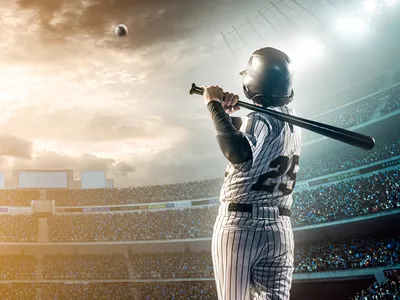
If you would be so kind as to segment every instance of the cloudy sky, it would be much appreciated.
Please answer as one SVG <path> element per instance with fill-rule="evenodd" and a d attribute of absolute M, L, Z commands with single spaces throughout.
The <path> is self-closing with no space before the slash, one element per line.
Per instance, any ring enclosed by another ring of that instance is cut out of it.
<path fill-rule="evenodd" d="M 79 0 L 1 0 L 0 5 L 0 99 L 2 107 L 0 115 L 0 162 L 4 171 L 14 168 L 73 168 L 78 172 L 84 170 L 106 170 L 108 177 L 115 178 L 116 186 L 124 186 L 167 183 L 219 177 L 223 174 L 226 163 L 216 144 L 209 117 L 201 97 L 187 95 L 192 81 L 200 85 L 217 84 L 241 96 L 239 73 L 246 65 L 247 55 L 234 57 L 225 43 L 220 33 L 263 7 L 263 1 L 215 0 L 188 1 L 184 0 L 103 0 L 99 1 Z M 127 24 L 130 34 L 125 38 L 118 38 L 113 34 L 114 26 L 120 23 Z"/>
<path fill-rule="evenodd" d="M 181 0 L 165 1 L 158 0 L 138 1 L 127 0 L 93 1 L 67 0 L 3 0 L 0 5 L 0 99 L 2 107 L 0 121 L 0 153 L 3 170 L 14 168 L 73 168 L 77 171 L 102 169 L 107 171 L 108 177 L 114 177 L 118 186 L 123 186 L 173 182 L 218 177 L 223 174 L 225 163 L 217 148 L 209 119 L 201 98 L 187 95 L 191 82 L 236 86 L 231 78 L 238 77 L 239 66 L 223 42 L 220 32 L 225 22 L 230 26 L 238 15 L 240 1 L 235 9 L 226 1 L 185 1 Z M 114 36 L 113 29 L 120 22 L 129 27 L 129 37 L 122 39 Z"/>

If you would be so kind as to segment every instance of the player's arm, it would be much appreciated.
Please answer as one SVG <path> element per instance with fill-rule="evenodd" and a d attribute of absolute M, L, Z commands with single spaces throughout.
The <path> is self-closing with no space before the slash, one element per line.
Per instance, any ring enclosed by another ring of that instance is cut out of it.
<path fill-rule="evenodd" d="M 231 120 L 233 126 L 238 130 L 242 127 L 243 121 L 241 117 L 231 117 L 229 116 Z"/>
<path fill-rule="evenodd" d="M 227 159 L 233 164 L 239 164 L 248 161 L 252 159 L 252 151 L 250 146 L 248 140 L 243 133 L 238 130 L 234 125 L 232 119 L 225 111 L 222 105 L 219 101 L 210 101 L 207 105 L 209 111 L 211 116 L 216 134 L 217 141 L 222 152 Z M 235 121 L 237 126 L 240 128 L 237 119 Z"/>
<path fill-rule="evenodd" d="M 241 164 L 250 165 L 246 162 L 253 162 L 261 149 L 262 142 L 268 131 L 266 124 L 263 120 L 255 118 L 253 113 L 249 117 L 245 118 L 245 123 L 243 123 L 241 118 L 231 118 L 227 113 L 232 113 L 240 109 L 236 104 L 239 96 L 227 93 L 224 93 L 222 89 L 217 86 L 210 87 L 203 87 L 204 91 L 203 95 L 211 116 L 216 132 L 218 143 L 223 154 L 232 164 L 240 166 Z"/>

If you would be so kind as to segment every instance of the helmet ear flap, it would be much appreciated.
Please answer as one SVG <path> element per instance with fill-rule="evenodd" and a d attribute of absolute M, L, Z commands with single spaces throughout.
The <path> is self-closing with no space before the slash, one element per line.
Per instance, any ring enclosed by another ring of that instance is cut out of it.
<path fill-rule="evenodd" d="M 247 99 L 252 100 L 257 96 L 257 94 L 253 92 L 249 89 L 245 83 L 243 83 L 243 91 Z"/>

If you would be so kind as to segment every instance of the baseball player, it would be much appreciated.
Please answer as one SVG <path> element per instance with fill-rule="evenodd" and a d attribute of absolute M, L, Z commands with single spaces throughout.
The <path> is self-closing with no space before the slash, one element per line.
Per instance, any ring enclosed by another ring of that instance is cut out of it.
<path fill-rule="evenodd" d="M 219 211 L 214 227 L 212 242 L 212 256 L 218 296 L 220 300 L 266 299 L 277 300 L 289 299 L 292 280 L 294 243 L 290 217 L 293 191 L 299 166 L 301 134 L 300 128 L 261 113 L 250 113 L 246 118 L 235 118 L 228 115 L 240 109 L 236 104 L 239 96 L 224 92 L 219 86 L 203 86 L 204 98 L 215 127 L 217 140 L 222 152 L 229 162 L 220 194 L 220 204 Z M 243 77 L 243 87 L 245 95 L 257 105 L 288 114 L 294 115 L 294 110 L 286 106 L 293 98 L 293 66 L 289 57 L 284 53 L 276 49 L 268 47 L 255 51 L 250 58 L 246 70 L 240 73 Z"/>

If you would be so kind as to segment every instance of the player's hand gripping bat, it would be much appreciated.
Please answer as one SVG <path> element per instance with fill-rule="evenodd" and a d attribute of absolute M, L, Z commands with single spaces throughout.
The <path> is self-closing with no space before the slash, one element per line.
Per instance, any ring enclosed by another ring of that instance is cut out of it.
<path fill-rule="evenodd" d="M 255 105 L 238 100 L 237 104 L 241 107 L 258 112 L 267 114 L 276 118 L 282 121 L 290 123 L 297 126 L 325 136 L 365 150 L 369 150 L 373 149 L 375 145 L 375 141 L 373 137 L 367 136 L 362 134 L 337 127 L 322 123 L 310 120 L 287 114 L 279 112 L 266 108 L 259 107 Z M 203 95 L 203 89 L 197 86 L 193 83 L 189 93 L 191 94 Z"/>

